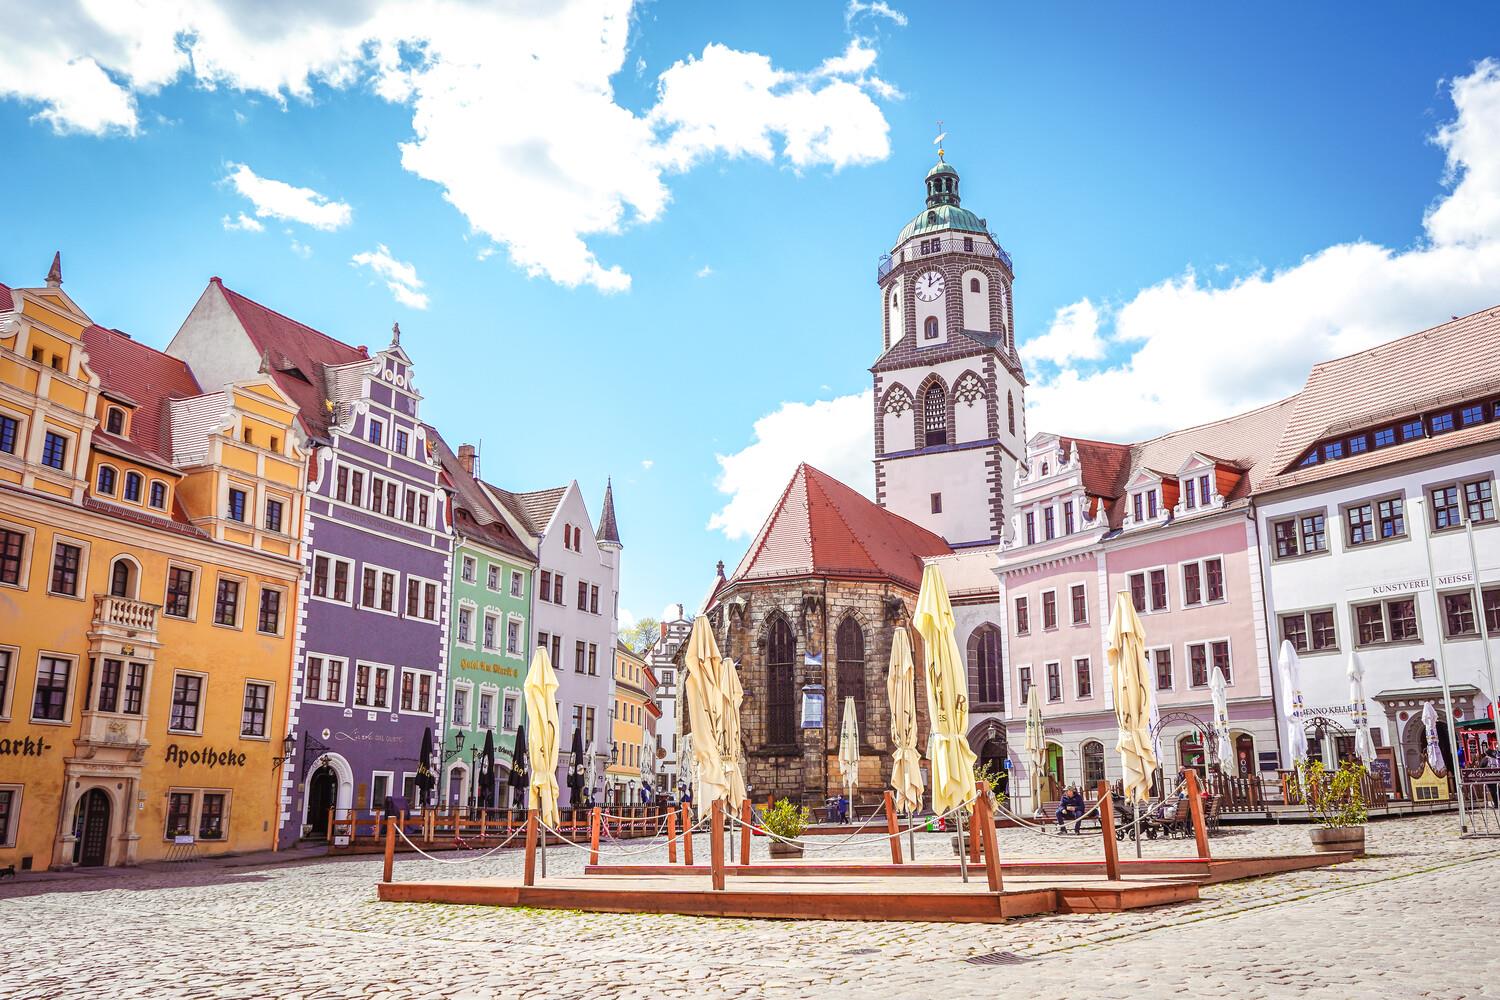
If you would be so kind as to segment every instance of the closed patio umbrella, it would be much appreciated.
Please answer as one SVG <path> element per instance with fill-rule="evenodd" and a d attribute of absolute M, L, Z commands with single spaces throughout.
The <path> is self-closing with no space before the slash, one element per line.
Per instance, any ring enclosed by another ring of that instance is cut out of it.
<path fill-rule="evenodd" d="M 724 742 L 724 709 L 726 703 L 721 685 L 722 660 L 706 616 L 699 616 L 694 622 L 684 657 L 684 686 L 687 696 L 693 742 L 692 746 L 697 773 L 697 785 L 693 795 L 699 819 L 709 816 L 713 800 L 727 800 L 729 791 L 722 754 Z"/>
<path fill-rule="evenodd" d="M 1151 721 L 1151 704 L 1143 628 L 1128 593 L 1120 592 L 1116 598 L 1108 634 L 1107 657 L 1118 728 L 1117 750 L 1120 754 L 1123 770 L 1122 787 L 1126 799 L 1139 803 L 1149 799 L 1152 776 L 1158 764 Z"/>
<path fill-rule="evenodd" d="M 481 774 L 482 782 L 477 800 L 480 808 L 492 808 L 495 804 L 496 751 L 493 730 L 487 728 L 485 740 L 481 754 Z"/>
<path fill-rule="evenodd" d="M 532 724 L 534 741 L 530 749 L 529 808 L 540 810 L 540 820 L 555 828 L 560 823 L 559 798 L 556 771 L 560 750 L 556 698 L 558 682 L 546 651 L 540 648 L 535 651 L 523 688 L 527 715 Z"/>
<path fill-rule="evenodd" d="M 417 771 L 414 780 L 414 784 L 421 793 L 421 804 L 428 804 L 431 800 L 431 792 L 436 786 L 436 779 L 431 769 L 434 743 L 431 727 L 425 727 L 420 746 Z"/>
<path fill-rule="evenodd" d="M 512 752 L 510 772 L 507 778 L 507 785 L 512 789 L 511 798 L 512 802 L 525 807 L 525 791 L 529 784 L 529 772 L 527 738 L 525 724 L 517 724 L 514 744 Z"/>
<path fill-rule="evenodd" d="M 585 804 L 582 800 L 584 790 L 587 786 L 588 778 L 582 731 L 580 727 L 575 727 L 570 751 L 571 759 L 567 780 L 567 784 L 570 790 L 570 804 L 575 810 Z"/>
<path fill-rule="evenodd" d="M 1210 678 L 1210 690 L 1214 713 L 1215 747 L 1220 766 L 1227 775 L 1233 755 L 1230 738 L 1227 705 L 1227 683 L 1221 668 L 1215 665 Z"/>
<path fill-rule="evenodd" d="M 1351 648 L 1348 660 L 1347 673 L 1349 684 L 1352 722 L 1354 727 L 1355 753 L 1363 761 L 1371 761 L 1374 757 L 1373 742 L 1370 735 L 1369 718 L 1364 686 L 1364 669 L 1358 653 Z"/>
<path fill-rule="evenodd" d="M 974 772 L 975 754 L 967 740 L 968 714 L 967 671 L 955 637 L 955 622 L 944 582 L 937 567 L 929 564 L 925 568 L 912 623 L 923 640 L 926 691 L 931 729 L 928 746 L 931 763 L 933 810 L 940 814 L 970 802 L 976 795 Z"/>
<path fill-rule="evenodd" d="M 858 782 L 858 771 L 860 760 L 857 710 L 854 697 L 846 697 L 844 705 L 838 754 L 838 765 L 843 785 L 847 791 L 852 816 L 854 790 Z"/>
<path fill-rule="evenodd" d="M 1043 802 L 1043 784 L 1046 748 L 1044 723 L 1037 686 L 1033 684 L 1028 691 L 1025 748 L 1031 773 L 1030 798 L 1033 816 L 1041 813 Z"/>
<path fill-rule="evenodd" d="M 722 685 L 724 700 L 723 724 L 724 742 L 721 751 L 724 773 L 727 784 L 727 801 L 731 810 L 737 815 L 747 796 L 743 765 L 741 719 L 740 712 L 744 694 L 737 668 L 733 660 L 723 659 L 721 669 Z"/>
<path fill-rule="evenodd" d="M 1425 731 L 1427 760 L 1433 771 L 1439 773 L 1446 773 L 1447 766 L 1442 754 L 1441 745 L 1437 728 L 1438 714 L 1433 702 L 1429 701 L 1423 706 L 1422 719 Z"/>
<path fill-rule="evenodd" d="M 1295 649 L 1290 640 L 1283 640 L 1278 657 L 1278 669 L 1283 689 L 1282 708 L 1283 716 L 1288 728 L 1288 750 L 1293 769 L 1308 757 L 1308 742 L 1302 717 L 1304 702 L 1300 679 L 1300 662 Z"/>
<path fill-rule="evenodd" d="M 896 808 L 911 816 L 921 809 L 923 782 L 917 745 L 918 729 L 914 680 L 915 674 L 909 638 L 904 628 L 897 628 L 894 633 L 887 679 L 887 693 L 891 716 L 892 769 L 891 780 Z"/>

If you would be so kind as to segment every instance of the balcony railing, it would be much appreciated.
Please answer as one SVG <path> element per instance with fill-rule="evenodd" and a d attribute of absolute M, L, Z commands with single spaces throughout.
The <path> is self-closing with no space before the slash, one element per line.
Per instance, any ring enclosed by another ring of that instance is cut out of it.
<path fill-rule="evenodd" d="M 999 259 L 1007 269 L 1013 271 L 1013 264 L 1010 256 L 990 235 L 988 239 L 976 234 L 968 237 L 937 237 L 910 242 L 905 249 L 894 255 L 886 254 L 880 258 L 877 274 L 877 282 L 883 280 L 895 266 L 910 261 L 945 253 L 962 253 Z"/>
<path fill-rule="evenodd" d="M 154 632 L 157 628 L 157 618 L 162 606 L 138 600 L 110 595 L 96 595 L 94 620 L 96 625 L 105 625 L 136 632 Z"/>

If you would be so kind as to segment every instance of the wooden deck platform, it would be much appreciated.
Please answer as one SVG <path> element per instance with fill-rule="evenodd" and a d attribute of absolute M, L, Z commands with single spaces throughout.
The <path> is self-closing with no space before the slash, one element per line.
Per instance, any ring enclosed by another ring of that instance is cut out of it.
<path fill-rule="evenodd" d="M 772 875 L 739 881 L 734 887 L 714 892 L 708 874 L 681 876 L 611 874 L 547 879 L 527 888 L 519 879 L 379 883 L 380 900 L 581 910 L 586 912 L 649 913 L 742 918 L 965 922 L 998 922 L 1011 918 L 1052 913 L 1110 912 L 1195 900 L 1199 893 L 1196 881 L 1169 877 L 1129 878 L 1114 882 L 1090 876 L 1022 876 L 1007 880 L 1003 892 L 991 893 L 979 868 L 966 884 L 953 877 L 872 874 Z"/>

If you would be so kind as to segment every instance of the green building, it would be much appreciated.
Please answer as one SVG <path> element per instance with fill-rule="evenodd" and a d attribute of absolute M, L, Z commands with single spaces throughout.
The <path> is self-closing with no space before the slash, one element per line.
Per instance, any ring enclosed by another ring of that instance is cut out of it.
<path fill-rule="evenodd" d="M 506 783 L 517 726 L 523 722 L 522 687 L 528 663 L 534 571 L 538 562 L 508 511 L 494 501 L 479 481 L 474 447 L 461 444 L 455 453 L 433 428 L 427 432 L 443 468 L 444 483 L 452 499 L 451 523 L 455 536 L 449 579 L 447 684 L 440 800 L 445 806 L 506 805 L 510 802 Z M 494 734 L 496 771 L 486 776 L 483 751 L 487 731 Z"/>

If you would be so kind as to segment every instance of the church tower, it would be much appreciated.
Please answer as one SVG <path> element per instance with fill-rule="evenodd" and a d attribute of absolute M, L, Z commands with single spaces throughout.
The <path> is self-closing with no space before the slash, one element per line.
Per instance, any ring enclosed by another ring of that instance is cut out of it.
<path fill-rule="evenodd" d="M 989 232 L 987 221 L 961 205 L 958 172 L 940 156 L 926 176 L 926 206 L 901 231 L 891 252 L 880 260 L 878 279 L 882 305 L 882 352 L 873 367 L 877 503 L 945 538 L 954 548 L 997 544 L 1007 529 L 1008 493 L 1025 446 L 1024 377 L 1014 342 L 1011 259 Z"/>

